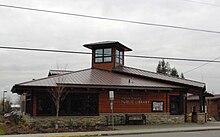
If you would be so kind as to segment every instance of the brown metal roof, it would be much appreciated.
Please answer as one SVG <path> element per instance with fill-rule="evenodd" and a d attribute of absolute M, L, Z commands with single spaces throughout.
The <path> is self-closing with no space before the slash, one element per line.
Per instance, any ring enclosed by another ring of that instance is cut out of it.
<path fill-rule="evenodd" d="M 103 42 L 99 42 L 84 44 L 83 46 L 87 48 L 91 49 L 99 47 L 103 47 L 101 48 L 105 47 L 109 47 L 110 45 L 110 47 L 114 46 L 124 50 L 125 51 L 131 51 L 133 50 L 129 48 L 117 41 L 101 41 Z"/>
<path fill-rule="evenodd" d="M 220 94 L 217 94 L 213 95 L 209 93 L 205 93 L 205 95 L 204 93 L 205 99 L 210 100 L 220 99 Z M 199 96 L 197 95 L 189 95 L 187 98 L 187 100 L 192 101 L 198 101 L 199 100 Z"/>
<path fill-rule="evenodd" d="M 189 95 L 187 98 L 187 100 L 192 101 L 198 101 L 199 100 L 199 96 L 197 95 Z"/>
<path fill-rule="evenodd" d="M 113 70 L 113 71 L 127 74 L 131 74 L 145 77 L 150 78 L 166 81 L 171 82 L 187 85 L 192 86 L 203 88 L 205 87 L 205 83 L 194 81 L 186 79 L 178 78 L 170 76 L 164 75 L 165 74 L 160 74 L 148 71 L 138 69 L 124 66 L 120 66 L 122 67 L 118 67 Z"/>
<path fill-rule="evenodd" d="M 95 86 L 102 87 L 102 86 L 106 87 L 106 86 L 114 88 L 117 87 L 126 88 L 124 87 L 143 88 L 181 88 L 181 87 L 171 84 L 164 83 L 143 78 L 130 76 L 125 74 L 121 74 L 103 70 L 97 69 L 84 69 L 86 70 L 77 71 L 69 73 L 58 75 L 50 76 L 45 78 L 34 80 L 28 82 L 17 84 L 13 87 L 12 91 L 16 93 L 16 87 L 45 87 L 50 87 L 57 86 L 57 84 L 59 84 L 69 86 L 77 86 L 81 85 L 81 87 L 86 86 Z"/>
<path fill-rule="evenodd" d="M 220 94 L 216 94 L 212 97 L 207 97 L 206 99 L 212 100 L 216 99 L 220 99 Z"/>

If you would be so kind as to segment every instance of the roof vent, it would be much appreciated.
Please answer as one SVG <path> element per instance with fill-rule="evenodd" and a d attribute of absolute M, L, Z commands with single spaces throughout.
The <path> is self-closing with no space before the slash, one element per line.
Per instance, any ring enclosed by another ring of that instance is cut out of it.
<path fill-rule="evenodd" d="M 129 83 L 133 84 L 134 82 L 134 77 L 132 77 L 132 78 L 128 80 L 128 84 Z"/>

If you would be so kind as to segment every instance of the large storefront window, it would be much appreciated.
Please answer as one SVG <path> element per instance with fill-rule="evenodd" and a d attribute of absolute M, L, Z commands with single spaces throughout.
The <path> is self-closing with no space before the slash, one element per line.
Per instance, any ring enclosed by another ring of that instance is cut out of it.
<path fill-rule="evenodd" d="M 49 93 L 42 93 L 38 95 L 37 96 L 37 115 L 40 116 L 50 116 L 55 115 L 55 106 L 53 101 Z"/>
<path fill-rule="evenodd" d="M 27 94 L 26 97 L 26 103 L 25 110 L 26 108 L 26 113 L 32 115 L 32 98 L 31 94 Z"/>
<path fill-rule="evenodd" d="M 60 116 L 93 116 L 98 115 L 98 94 L 94 94 L 88 93 L 90 94 L 84 93 L 69 93 L 65 98 L 63 102 L 61 102 L 61 107 L 59 113 Z M 53 101 L 49 93 L 42 93 L 38 95 L 37 96 L 37 116 L 49 116 L 53 115 L 54 116 L 56 111 L 55 110 L 55 106 Z"/>
<path fill-rule="evenodd" d="M 96 94 L 90 93 L 92 94 L 84 93 L 72 93 L 74 94 L 69 94 L 63 103 L 61 107 L 62 108 L 61 115 L 65 115 L 80 116 L 91 116 L 98 115 L 98 94 Z"/>

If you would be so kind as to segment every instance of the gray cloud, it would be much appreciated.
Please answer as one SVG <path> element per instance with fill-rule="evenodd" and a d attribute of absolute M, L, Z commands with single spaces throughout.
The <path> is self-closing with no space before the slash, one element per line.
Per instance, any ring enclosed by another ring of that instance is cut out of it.
<path fill-rule="evenodd" d="M 192 58 L 207 59 L 213 59 L 219 56 L 220 46 L 219 47 L 220 39 L 218 34 L 207 33 L 148 26 L 101 20 L 90 19 L 78 17 L 21 10 L 0 7 L 0 45 L 23 47 L 36 48 L 63 49 L 65 50 L 90 51 L 81 46 L 86 43 L 105 40 L 117 40 L 134 49 L 130 54 Z M 185 2 L 180 0 L 143 0 L 133 1 L 121 0 L 115 1 L 107 0 L 103 1 L 99 0 L 92 0 L 88 1 L 76 0 L 72 1 L 70 0 L 62 1 L 56 0 L 52 1 L 44 0 L 23 0 L 19 1 L 9 0 L 2 0 L 0 4 L 7 4 L 52 10 L 115 18 L 121 18 L 129 20 L 157 23 L 207 29 L 219 31 L 220 27 L 219 22 L 220 8 L 192 3 Z M 0 91 L 8 90 L 16 83 L 46 76 L 49 69 L 56 69 L 57 64 L 63 66 L 68 65 L 67 69 L 77 70 L 90 67 L 91 63 L 90 61 L 91 57 L 87 55 L 78 55 L 30 52 L 6 50 L 0 49 L 0 60 L 1 64 L 0 71 Z M 218 86 L 220 73 L 218 69 L 219 64 L 211 63 L 206 66 L 185 75 L 187 78 L 206 82 L 208 90 L 218 93 Z M 126 58 L 126 65 L 140 68 L 155 71 L 158 61 L 159 60 Z M 180 72 L 184 72 L 202 64 L 193 62 L 184 62 L 170 61 L 171 66 L 177 68 Z M 218 4 L 218 1 L 208 0 L 207 2 Z"/>

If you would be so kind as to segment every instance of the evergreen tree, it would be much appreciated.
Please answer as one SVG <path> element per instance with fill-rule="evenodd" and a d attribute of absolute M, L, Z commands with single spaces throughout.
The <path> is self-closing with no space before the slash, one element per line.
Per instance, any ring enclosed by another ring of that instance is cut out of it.
<path fill-rule="evenodd" d="M 185 79 L 184 75 L 183 74 L 182 72 L 180 76 L 179 75 L 177 70 L 174 66 L 174 68 L 171 68 L 169 62 L 165 62 L 164 58 L 163 60 L 159 61 L 156 71 L 158 73 L 159 73 L 175 77 L 176 77 L 180 78 L 178 77 Z"/>
<path fill-rule="evenodd" d="M 170 75 L 175 77 L 179 77 L 178 71 L 177 71 L 175 67 L 171 69 Z"/>
<path fill-rule="evenodd" d="M 156 72 L 158 73 L 162 73 L 161 65 L 161 61 L 159 61 Z"/>
<path fill-rule="evenodd" d="M 184 74 L 182 72 L 180 78 L 185 79 Z"/>
<path fill-rule="evenodd" d="M 170 70 L 170 66 L 169 63 L 164 61 L 164 58 L 161 62 L 160 60 L 157 67 L 157 73 L 161 73 L 167 75 L 169 75 L 171 68 Z"/>

